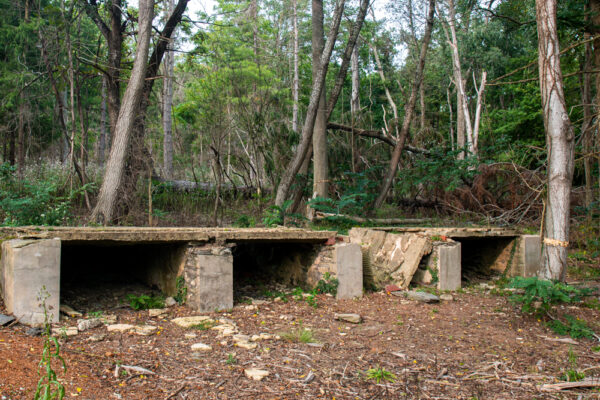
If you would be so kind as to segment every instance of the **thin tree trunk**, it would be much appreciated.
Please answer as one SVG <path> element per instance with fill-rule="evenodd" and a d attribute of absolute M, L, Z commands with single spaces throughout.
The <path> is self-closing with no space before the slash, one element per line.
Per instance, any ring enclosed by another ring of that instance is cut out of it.
<path fill-rule="evenodd" d="M 481 114 L 483 106 L 485 92 L 485 88 L 487 77 L 487 71 L 482 71 L 481 81 L 480 84 L 479 89 L 476 89 L 477 95 L 475 118 L 473 125 L 473 144 L 472 146 L 474 154 L 477 155 L 478 153 L 478 142 L 480 127 Z M 475 76 L 473 75 L 475 87 L 477 87 L 476 85 Z"/>
<path fill-rule="evenodd" d="M 17 142 L 17 176 L 21 179 L 23 178 L 25 163 L 25 119 L 26 107 L 24 95 L 24 91 L 21 91 L 19 98 L 19 112 L 18 119 Z"/>
<path fill-rule="evenodd" d="M 399 138 L 398 125 L 398 118 L 399 120 L 398 114 L 397 107 L 385 82 L 386 82 L 384 72 L 378 55 L 377 50 L 373 44 L 371 47 L 376 63 L 378 70 L 379 75 L 384 87 L 386 98 L 393 112 L 395 132 L 394 136 L 397 140 Z M 392 133 L 388 131 L 388 134 L 391 135 Z M 387 126 L 387 122 L 385 125 Z"/>
<path fill-rule="evenodd" d="M 91 219 L 100 223 L 108 224 L 113 221 L 118 198 L 121 188 L 126 157 L 131 133 L 137 114 L 142 95 L 146 72 L 152 24 L 154 0 L 139 0 L 139 22 L 136 55 L 131 75 L 123 99 L 115 128 L 115 132 L 104 178 L 99 194 L 98 202 L 92 213 Z"/>
<path fill-rule="evenodd" d="M 292 119 L 292 130 L 297 133 L 298 130 L 299 95 L 299 40 L 298 27 L 297 4 L 297 0 L 292 0 L 293 14 L 293 77 L 292 94 L 293 98 Z"/>
<path fill-rule="evenodd" d="M 596 35 L 600 34 L 600 0 L 590 0 L 589 3 L 591 14 L 592 25 Z M 597 36 L 593 43 L 594 55 L 593 60 L 595 69 L 600 69 L 600 36 Z M 596 114 L 600 113 L 600 74 L 596 74 L 595 81 L 595 90 Z M 596 117 L 596 125 L 595 129 L 596 139 L 595 147 L 597 152 L 600 152 L 600 118 Z M 597 158 L 598 177 L 598 185 L 599 189 L 595 200 L 600 201 L 600 158 Z"/>
<path fill-rule="evenodd" d="M 560 52 L 556 21 L 556 0 L 536 0 L 536 12 L 538 39 L 538 60 L 540 87 L 548 153 L 548 165 L 547 170 L 548 180 L 544 234 L 542 267 L 539 274 L 541 278 L 564 280 L 567 266 L 567 252 L 569 237 L 570 201 L 571 187 L 574 168 L 574 134 L 564 99 L 562 72 L 560 68 Z"/>
<path fill-rule="evenodd" d="M 453 123 L 454 125 L 453 118 L 453 109 L 451 99 L 450 86 L 448 86 L 446 90 L 447 92 L 447 99 L 449 114 L 449 133 L 451 150 L 455 150 L 454 130 Z"/>
<path fill-rule="evenodd" d="M 295 176 L 299 170 L 307 152 L 312 139 L 313 129 L 319 104 L 321 98 L 320 94 L 323 89 L 330 59 L 336 39 L 345 3 L 345 0 L 339 0 L 336 4 L 331 26 L 329 32 L 323 53 L 320 60 L 320 64 L 321 68 L 319 73 L 313 81 L 310 99 L 306 114 L 301 136 L 301 141 L 296 150 L 294 157 L 283 174 L 277 190 L 275 204 L 281 207 L 286 199 L 291 185 Z"/>
<path fill-rule="evenodd" d="M 98 142 L 98 148 L 97 161 L 99 166 L 104 167 L 106 145 L 107 141 L 107 92 L 106 77 L 101 75 L 102 84 L 101 95 L 101 103 L 100 126 L 100 134 Z"/>
<path fill-rule="evenodd" d="M 328 197 L 328 154 L 326 128 L 327 124 L 326 115 L 326 104 L 325 85 L 323 85 L 321 90 L 320 97 L 313 130 L 313 192 L 312 197 Z M 320 60 L 324 50 L 323 0 L 312 0 L 312 70 L 313 80 L 314 82 L 321 71 Z"/>
<path fill-rule="evenodd" d="M 592 91 L 591 84 L 591 75 L 588 71 L 593 70 L 592 56 L 592 44 L 588 41 L 585 45 L 583 69 L 584 73 L 582 79 L 583 81 L 581 86 L 582 90 L 583 116 L 583 120 L 581 129 L 583 137 L 583 142 L 585 186 L 585 204 L 588 209 L 588 216 L 592 217 L 589 208 L 592 204 L 594 200 L 593 186 L 594 184 L 592 175 L 593 163 L 593 125 Z M 591 36 L 587 31 L 584 36 L 587 40 Z"/>
<path fill-rule="evenodd" d="M 173 149 L 172 126 L 173 83 L 174 63 L 173 42 L 173 38 L 171 38 L 168 45 L 165 53 L 163 67 L 165 75 L 163 89 L 163 108 L 162 112 L 163 118 L 163 166 L 165 178 L 171 179 L 173 175 Z M 165 11 L 166 15 L 165 20 L 167 20 L 173 11 L 174 7 L 174 0 L 168 0 L 168 5 Z"/>
<path fill-rule="evenodd" d="M 387 195 L 397 171 L 403 149 L 409 132 L 410 124 L 414 113 L 417 95 L 419 88 L 422 83 L 423 74 L 428 47 L 430 42 L 435 10 L 435 0 L 430 0 L 427 20 L 424 35 L 421 46 L 419 58 L 416 68 L 410 96 L 405 107 L 405 114 L 399 137 L 393 151 L 388 170 L 386 175 L 378 197 L 374 205 L 374 209 L 380 208 L 386 199 Z"/>
<path fill-rule="evenodd" d="M 352 127 L 354 128 L 358 122 L 360 110 L 360 99 L 359 95 L 360 89 L 359 63 L 358 52 L 358 45 L 355 45 L 352 53 L 351 62 L 351 68 L 352 72 L 351 77 L 351 82 L 352 86 L 351 93 L 351 109 Z M 357 144 L 355 135 L 353 130 L 351 137 L 350 136 L 351 143 L 352 171 L 356 173 L 357 157 Z"/>

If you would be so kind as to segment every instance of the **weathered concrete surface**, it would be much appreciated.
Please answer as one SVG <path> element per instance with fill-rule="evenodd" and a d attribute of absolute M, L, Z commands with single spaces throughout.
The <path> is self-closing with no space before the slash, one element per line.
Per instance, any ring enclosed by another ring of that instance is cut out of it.
<path fill-rule="evenodd" d="M 350 299 L 358 297 L 362 297 L 363 291 L 363 284 L 362 253 L 359 245 L 351 243 L 343 243 L 335 246 L 336 269 L 338 282 L 339 282 L 336 299 Z"/>
<path fill-rule="evenodd" d="M 233 308 L 233 256 L 229 247 L 213 247 L 201 245 L 197 246 L 190 245 L 186 253 L 186 261 L 184 275 L 187 288 L 187 304 L 193 309 L 200 312 L 212 312 L 216 310 L 224 310 Z"/>
<path fill-rule="evenodd" d="M 0 237 L 5 237 L 29 239 L 37 239 L 58 238 L 64 241 L 88 241 L 149 242 L 250 242 L 257 241 L 321 243 L 337 235 L 334 231 L 316 231 L 294 228 L 203 228 L 181 227 L 100 227 L 5 227 L 0 229 Z"/>
<path fill-rule="evenodd" d="M 423 256 L 430 253 L 432 249 L 430 237 L 412 233 L 406 234 L 388 233 L 383 231 L 355 228 L 350 231 L 350 242 L 361 245 L 363 252 L 363 256 L 367 259 L 369 271 L 372 275 L 374 283 L 378 286 L 382 286 L 388 283 L 394 283 L 401 288 L 407 288 L 417 270 Z"/>
<path fill-rule="evenodd" d="M 462 265 L 461 262 L 461 243 L 455 241 L 454 243 L 438 247 L 438 270 L 439 272 L 438 289 L 443 290 L 449 290 L 453 291 L 461 288 Z"/>
<path fill-rule="evenodd" d="M 48 295 L 45 304 L 50 322 L 59 322 L 60 274 L 60 263 L 61 241 L 57 239 L 41 240 L 29 240 L 13 239 L 2 242 L 2 258 L 1 262 L 2 270 L 0 276 L 2 280 L 2 293 L 7 311 L 19 318 L 21 323 L 33 326 L 41 326 L 44 321 L 44 310 L 40 304 L 40 295 L 44 296 L 43 289 Z"/>
<path fill-rule="evenodd" d="M 515 237 L 520 235 L 519 231 L 514 229 L 490 227 L 438 227 L 434 228 L 428 227 L 373 227 L 369 228 L 352 228 L 349 236 L 357 238 L 365 233 L 360 231 L 370 230 L 403 234 L 412 233 L 417 234 L 421 234 L 429 236 L 445 236 L 450 238 L 481 237 Z"/>
<path fill-rule="evenodd" d="M 541 240 L 539 235 L 521 235 L 518 239 L 517 247 L 513 261 L 513 267 L 511 271 L 511 275 L 516 276 L 531 277 L 537 275 L 541 267 Z"/>

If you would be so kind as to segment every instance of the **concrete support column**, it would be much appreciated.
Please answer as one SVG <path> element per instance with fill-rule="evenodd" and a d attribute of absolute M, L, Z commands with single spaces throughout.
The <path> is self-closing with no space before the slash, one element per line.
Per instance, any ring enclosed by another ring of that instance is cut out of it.
<path fill-rule="evenodd" d="M 186 259 L 184 271 L 184 276 L 187 288 L 187 305 L 198 312 L 208 312 L 233 308 L 233 256 L 230 248 L 221 246 L 199 245 L 190 244 L 186 252 Z"/>
<path fill-rule="evenodd" d="M 352 243 L 344 243 L 335 246 L 336 273 L 339 284 L 337 291 L 337 299 L 351 299 L 357 297 L 362 297 L 363 291 L 363 268 L 362 253 L 360 245 Z"/>
<path fill-rule="evenodd" d="M 44 322 L 44 310 L 41 306 L 40 296 L 49 296 L 45 301 L 49 322 L 59 322 L 59 316 L 61 240 L 57 239 L 41 240 L 27 240 L 15 239 L 2 242 L 2 250 L 1 271 L 0 275 L 2 294 L 7 311 L 17 317 L 21 323 L 33 326 L 41 326 Z"/>
<path fill-rule="evenodd" d="M 515 276 L 529 277 L 536 276 L 540 269 L 541 265 L 541 240 L 539 235 L 521 235 L 518 239 L 517 247 L 514 261 L 515 265 L 512 269 L 512 275 Z"/>
<path fill-rule="evenodd" d="M 438 246 L 438 289 L 443 290 L 449 290 L 453 291 L 461 288 L 462 261 L 461 258 L 461 243 L 455 242 L 450 245 Z"/>

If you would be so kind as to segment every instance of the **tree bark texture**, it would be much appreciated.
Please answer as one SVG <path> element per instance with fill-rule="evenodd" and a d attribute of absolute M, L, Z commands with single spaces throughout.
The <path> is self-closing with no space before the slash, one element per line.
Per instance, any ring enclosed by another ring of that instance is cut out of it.
<path fill-rule="evenodd" d="M 312 137 L 313 129 L 320 100 L 320 94 L 323 89 L 330 59 L 337 36 L 345 3 L 345 0 L 339 0 L 336 4 L 331 26 L 328 35 L 324 50 L 320 59 L 321 70 L 312 83 L 312 88 L 301 136 L 301 140 L 297 148 L 293 158 L 283 174 L 277 190 L 275 204 L 281 207 L 288 196 L 289 189 L 294 179 L 300 168 L 309 147 Z"/>
<path fill-rule="evenodd" d="M 162 116 L 163 114 L 163 166 L 164 174 L 167 179 L 172 179 L 173 175 L 173 148 L 172 125 L 173 84 L 174 61 L 173 44 L 173 38 L 170 38 L 164 58 L 163 68 L 164 70 Z M 165 21 L 171 15 L 174 8 L 174 0 L 168 0 L 165 12 L 166 14 Z"/>
<path fill-rule="evenodd" d="M 292 119 L 292 131 L 297 133 L 298 129 L 299 96 L 299 38 L 298 27 L 297 4 L 297 0 L 292 0 L 293 14 L 293 19 L 292 23 L 293 27 L 293 75 L 292 94 L 293 98 Z"/>
<path fill-rule="evenodd" d="M 101 96 L 101 102 L 100 125 L 100 135 L 98 141 L 97 161 L 99 166 L 103 167 L 105 159 L 105 153 L 107 141 L 107 90 L 106 77 L 101 76 L 102 83 Z"/>
<path fill-rule="evenodd" d="M 328 155 L 326 128 L 327 122 L 326 117 L 327 109 L 325 85 L 322 86 L 313 131 L 313 192 L 312 197 L 328 197 Z M 312 0 L 312 68 L 313 82 L 321 72 L 320 60 L 324 50 L 323 0 Z"/>
<path fill-rule="evenodd" d="M 142 96 L 146 73 L 153 14 L 154 0 L 140 0 L 139 5 L 138 30 L 137 46 L 134 64 L 128 84 L 124 94 L 115 129 L 113 140 L 104 178 L 99 194 L 98 202 L 92 213 L 91 219 L 103 224 L 108 224 L 113 221 L 118 197 L 122 184 L 127 152 L 132 131 Z"/>
<path fill-rule="evenodd" d="M 564 99 L 563 82 L 560 66 L 560 52 L 556 21 L 556 0 L 536 0 L 536 12 L 538 39 L 538 65 L 543 114 L 548 154 L 546 211 L 545 217 L 542 265 L 539 275 L 544 279 L 557 279 L 564 280 L 567 266 L 567 252 L 569 237 L 570 200 L 572 179 L 574 168 L 574 134 Z"/>
<path fill-rule="evenodd" d="M 380 208 L 383 204 L 387 196 L 387 194 L 392 184 L 398 168 L 398 164 L 408 136 L 410 125 L 415 109 L 418 91 L 422 82 L 426 56 L 429 45 L 434 20 L 435 6 L 435 0 L 430 0 L 425 30 L 421 46 L 419 58 L 416 68 L 410 95 L 405 107 L 405 114 L 399 136 L 395 145 L 387 172 L 378 197 L 375 202 L 374 209 Z"/>

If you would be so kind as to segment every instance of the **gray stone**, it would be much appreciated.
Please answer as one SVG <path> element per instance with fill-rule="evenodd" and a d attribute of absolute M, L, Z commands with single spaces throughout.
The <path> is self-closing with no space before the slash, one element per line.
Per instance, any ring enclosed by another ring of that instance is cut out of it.
<path fill-rule="evenodd" d="M 427 292 L 413 291 L 407 291 L 409 292 L 405 292 L 405 295 L 408 299 L 427 303 L 432 303 L 439 302 L 440 298 L 437 296 Z"/>
<path fill-rule="evenodd" d="M 439 296 L 441 300 L 446 301 L 453 301 L 454 299 L 454 297 L 450 294 L 444 293 Z"/>
<path fill-rule="evenodd" d="M 362 253 L 360 245 L 352 243 L 336 244 L 336 265 L 337 271 L 336 275 L 339 283 L 336 298 L 339 299 L 351 299 L 363 296 L 363 270 Z"/>
<path fill-rule="evenodd" d="M 269 371 L 252 368 L 248 368 L 250 369 L 245 369 L 244 372 L 246 376 L 247 377 L 253 380 L 260 381 L 269 375 Z"/>
<path fill-rule="evenodd" d="M 53 328 L 51 333 L 55 336 L 60 337 L 67 336 L 65 337 L 75 336 L 79 333 L 78 328 L 73 326 L 74 327 L 67 327 Z"/>
<path fill-rule="evenodd" d="M 192 350 L 197 351 L 210 351 L 212 350 L 211 346 L 207 345 L 203 343 L 196 343 L 191 346 L 191 348 Z"/>
<path fill-rule="evenodd" d="M 106 334 L 102 333 L 98 334 L 95 334 L 90 336 L 87 340 L 91 342 L 99 342 L 105 340 L 105 339 L 107 336 Z"/>
<path fill-rule="evenodd" d="M 190 316 L 186 317 L 182 317 L 176 318 L 171 320 L 171 322 L 183 328 L 189 328 L 201 324 L 210 324 L 215 323 L 213 319 L 207 316 Z"/>
<path fill-rule="evenodd" d="M 157 317 L 167 313 L 169 311 L 166 309 L 149 309 L 148 312 L 149 316 L 152 317 Z"/>
<path fill-rule="evenodd" d="M 75 310 L 71 307 L 67 305 L 63 304 L 61 304 L 60 307 L 60 312 L 72 318 L 80 317 L 84 316 L 79 312 Z"/>
<path fill-rule="evenodd" d="M 172 297 L 167 297 L 165 300 L 165 306 L 167 307 L 171 307 L 176 305 L 177 303 L 177 301 Z"/>
<path fill-rule="evenodd" d="M 334 316 L 335 319 L 346 322 L 357 324 L 361 322 L 362 321 L 362 317 L 358 314 L 354 314 L 350 313 L 340 314 L 336 313 Z"/>
<path fill-rule="evenodd" d="M 61 243 L 59 239 L 36 240 L 28 240 L 14 239 L 2 242 L 2 254 L 0 278 L 3 298 L 7 311 L 12 314 L 24 324 L 34 326 L 41 326 L 44 322 L 44 310 L 39 299 L 40 295 L 44 295 L 43 289 L 48 296 L 45 300 L 46 312 L 50 322 L 59 322 L 60 272 L 60 263 Z"/>
<path fill-rule="evenodd" d="M 106 327 L 108 332 L 126 332 L 134 329 L 135 327 L 134 325 L 128 324 L 114 324 L 110 325 L 106 325 L 108 326 Z"/>
<path fill-rule="evenodd" d="M 83 331 L 101 326 L 102 325 L 103 325 L 102 321 L 98 318 L 93 318 L 91 319 L 79 319 L 78 322 L 77 327 L 79 331 Z"/>
<path fill-rule="evenodd" d="M 540 269 L 541 265 L 541 248 L 542 244 L 539 235 L 522 235 L 520 243 L 522 259 L 521 261 L 523 266 L 522 273 L 522 277 L 529 277 L 536 276 Z"/>
<path fill-rule="evenodd" d="M 226 247 L 214 248 L 210 248 L 194 246 L 189 247 L 187 253 L 187 257 L 184 274 L 188 290 L 187 301 L 188 306 L 197 311 L 204 312 L 211 312 L 219 310 L 224 310 L 233 308 L 233 257 L 231 253 L 231 249 Z"/>
<path fill-rule="evenodd" d="M 443 290 L 448 290 L 453 291 L 461 288 L 462 263 L 461 260 L 461 245 L 459 242 L 455 242 L 450 245 L 438 247 L 438 289 Z"/>
<path fill-rule="evenodd" d="M 11 316 L 3 315 L 5 314 L 0 314 L 0 326 L 5 326 L 15 320 L 15 317 Z"/>
<path fill-rule="evenodd" d="M 25 332 L 26 335 L 31 336 L 38 336 L 42 334 L 43 330 L 42 328 L 38 327 L 31 327 L 33 328 L 28 328 Z"/>

